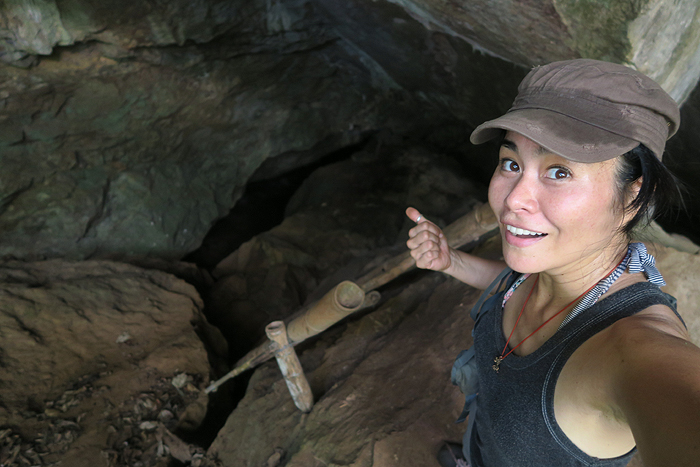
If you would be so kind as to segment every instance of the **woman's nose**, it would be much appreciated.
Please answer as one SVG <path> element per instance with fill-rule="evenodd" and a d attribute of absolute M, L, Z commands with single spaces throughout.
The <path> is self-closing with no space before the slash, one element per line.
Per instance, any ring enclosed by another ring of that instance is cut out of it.
<path fill-rule="evenodd" d="M 506 206 L 512 211 L 524 210 L 530 212 L 536 211 L 538 204 L 536 196 L 536 181 L 532 180 L 526 174 L 522 174 L 514 182 L 509 191 L 505 199 Z"/>

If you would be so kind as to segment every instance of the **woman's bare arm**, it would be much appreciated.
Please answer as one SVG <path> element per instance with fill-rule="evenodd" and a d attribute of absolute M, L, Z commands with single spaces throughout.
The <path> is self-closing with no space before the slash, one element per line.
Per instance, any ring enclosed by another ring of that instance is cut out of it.
<path fill-rule="evenodd" d="M 444 235 L 439 227 L 425 218 L 414 208 L 408 208 L 406 214 L 412 220 L 418 224 L 409 231 L 409 238 L 407 245 L 411 251 L 411 255 L 415 259 L 417 267 L 427 269 L 444 272 L 476 288 L 485 289 L 506 266 L 505 262 L 485 259 L 450 248 Z"/>
<path fill-rule="evenodd" d="M 686 331 L 668 320 L 641 318 L 637 320 L 626 320 L 622 333 L 616 333 L 617 360 L 615 364 L 616 371 L 613 380 L 613 397 L 629 424 L 645 467 L 688 467 L 700 465 L 700 349 L 688 340 Z"/>

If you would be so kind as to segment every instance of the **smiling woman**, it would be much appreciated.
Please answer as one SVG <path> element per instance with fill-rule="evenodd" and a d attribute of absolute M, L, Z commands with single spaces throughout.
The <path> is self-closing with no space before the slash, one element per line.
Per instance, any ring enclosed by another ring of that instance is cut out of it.
<path fill-rule="evenodd" d="M 419 268 L 442 271 L 486 292 L 471 312 L 475 320 L 473 348 L 460 354 L 453 370 L 453 381 L 468 381 L 469 425 L 464 440 L 464 458 L 453 458 L 452 465 L 486 467 L 625 466 L 638 448 L 645 466 L 691 466 L 700 463 L 700 350 L 691 343 L 673 297 L 662 292 L 663 279 L 643 244 L 630 242 L 631 228 L 667 206 L 679 192 L 675 180 L 661 162 L 666 140 L 676 132 L 680 120 L 678 106 L 654 81 L 628 67 L 594 60 L 571 60 L 533 69 L 519 86 L 519 93 L 507 114 L 479 126 L 470 137 L 475 145 L 500 137 L 499 163 L 489 185 L 489 202 L 500 223 L 504 261 L 486 260 L 449 248 L 440 229 L 411 207 L 406 214 L 417 223 L 406 242 Z"/>

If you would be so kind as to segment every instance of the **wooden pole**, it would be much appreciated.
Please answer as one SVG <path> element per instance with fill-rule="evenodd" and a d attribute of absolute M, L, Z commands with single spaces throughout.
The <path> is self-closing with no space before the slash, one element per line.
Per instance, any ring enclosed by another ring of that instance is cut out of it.
<path fill-rule="evenodd" d="M 287 327 L 289 339 L 295 342 L 300 342 L 325 330 L 345 317 L 361 308 L 365 297 L 365 292 L 356 284 L 350 281 L 343 281 L 326 294 L 307 311 L 289 323 Z"/>
<path fill-rule="evenodd" d="M 469 213 L 455 221 L 443 230 L 449 245 L 454 248 L 459 248 L 477 240 L 498 227 L 497 219 L 487 203 L 479 205 Z M 392 258 L 355 281 L 355 285 L 365 293 L 365 299 L 361 306 L 345 314 L 339 313 L 337 321 L 350 314 L 377 302 L 379 295 L 374 290 L 415 267 L 415 262 L 408 251 Z M 273 356 L 275 350 L 270 347 L 270 342 L 266 343 L 254 349 L 236 363 L 236 367 L 226 375 L 213 383 L 206 389 L 207 393 L 215 391 L 221 384 L 243 372 L 260 364 Z M 310 306 L 308 310 L 293 319 L 288 326 L 296 329 L 299 324 L 292 324 L 300 319 L 312 310 L 329 295 L 335 293 L 337 286 L 316 304 Z M 321 331 L 309 333 L 296 333 L 291 345 L 295 345 L 307 338 L 311 337 Z M 326 329 L 336 322 L 325 325 L 322 330 Z M 312 331 L 316 325 L 312 324 L 308 329 Z"/>
<path fill-rule="evenodd" d="M 276 344 L 274 354 L 291 395 L 297 408 L 303 412 L 308 413 L 311 409 L 313 405 L 313 396 L 309 385 L 304 373 L 300 362 L 293 347 L 288 341 L 286 328 L 283 321 L 274 321 L 266 326 L 266 333 L 270 340 Z"/>
<path fill-rule="evenodd" d="M 446 227 L 443 231 L 450 247 L 457 249 L 496 229 L 498 225 L 496 217 L 488 204 L 484 203 L 479 205 L 473 210 Z M 415 262 L 411 256 L 409 250 L 389 260 L 360 278 L 356 282 L 365 292 L 376 289 L 415 267 Z"/>
<path fill-rule="evenodd" d="M 218 380 L 210 384 L 205 391 L 207 394 L 215 391 L 223 384 L 227 381 L 252 368 L 268 360 L 274 356 L 275 346 L 272 342 L 267 341 L 251 351 L 238 361 L 234 369 Z M 377 291 L 373 291 L 364 295 L 364 300 L 360 309 L 373 306 L 379 302 L 380 295 Z M 295 334 L 295 337 L 301 340 L 295 340 L 290 338 L 290 345 L 295 346 L 307 338 L 315 334 L 304 336 L 300 334 Z M 296 320 L 304 316 L 304 314 L 299 315 L 290 321 L 290 325 Z M 315 306 L 313 303 L 306 311 L 312 310 Z M 324 329 L 328 327 L 334 323 L 327 325 Z M 333 293 L 334 289 L 328 293 Z"/>

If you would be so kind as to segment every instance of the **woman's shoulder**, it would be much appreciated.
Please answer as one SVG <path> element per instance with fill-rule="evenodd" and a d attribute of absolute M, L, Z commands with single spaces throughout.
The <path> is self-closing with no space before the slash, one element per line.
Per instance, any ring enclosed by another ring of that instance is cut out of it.
<path fill-rule="evenodd" d="M 682 362 L 690 368 L 700 368 L 700 349 L 691 342 L 688 332 L 683 322 L 667 304 L 653 304 L 632 315 L 620 319 L 593 336 L 577 349 L 567 364 L 580 371 L 579 376 L 594 381 L 601 397 L 595 403 L 596 408 L 614 416 L 620 413 L 617 398 L 621 393 L 637 390 L 641 380 L 676 378 L 681 376 Z M 641 282 L 632 280 L 628 287 Z M 636 285 L 633 289 L 642 288 Z"/>
<path fill-rule="evenodd" d="M 621 319 L 609 327 L 607 340 L 625 353 L 632 351 L 639 346 L 645 346 L 658 345 L 664 342 L 671 343 L 668 338 L 679 339 L 690 342 L 690 336 L 684 324 L 671 308 L 662 304 L 654 304 L 631 316 Z"/>
<path fill-rule="evenodd" d="M 634 346 L 638 339 L 657 339 L 667 335 L 687 340 L 691 339 L 683 322 L 675 310 L 670 307 L 675 305 L 675 299 L 648 283 L 643 273 L 630 274 L 626 273 L 614 283 L 601 299 L 612 298 L 616 293 L 624 291 L 638 296 L 642 293 L 659 296 L 659 300 L 650 300 L 650 305 L 631 315 L 617 321 L 604 331 L 606 343 L 620 345 L 626 348 L 630 345 Z"/>
<path fill-rule="evenodd" d="M 608 330 L 607 341 L 634 339 L 635 335 L 652 333 L 646 337 L 650 338 L 658 333 L 659 336 L 666 335 L 674 336 L 688 341 L 690 338 L 684 323 L 676 311 L 670 307 L 675 305 L 675 299 L 649 284 L 642 273 L 630 274 L 626 273 L 619 279 L 601 299 L 611 297 L 616 293 L 625 290 L 636 295 L 643 293 L 659 296 L 659 300 L 652 301 L 650 305 L 632 315 L 616 321 Z M 653 303 L 659 301 L 663 303 Z"/>

